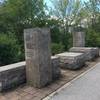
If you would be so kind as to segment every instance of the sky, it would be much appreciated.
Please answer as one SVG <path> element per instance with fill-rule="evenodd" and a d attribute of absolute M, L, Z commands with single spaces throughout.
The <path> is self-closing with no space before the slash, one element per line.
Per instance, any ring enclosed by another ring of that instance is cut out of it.
<path fill-rule="evenodd" d="M 45 0 L 45 3 L 50 7 L 52 7 L 52 2 L 51 4 L 50 0 Z M 81 0 L 82 2 L 87 1 L 89 0 Z"/>

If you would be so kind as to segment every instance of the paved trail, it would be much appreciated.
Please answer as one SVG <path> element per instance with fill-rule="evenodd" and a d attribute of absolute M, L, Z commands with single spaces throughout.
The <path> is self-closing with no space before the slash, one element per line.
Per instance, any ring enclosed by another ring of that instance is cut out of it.
<path fill-rule="evenodd" d="M 100 63 L 99 63 L 97 64 L 96 64 L 94 68 L 88 71 L 88 72 L 77 79 L 71 82 L 71 84 L 67 86 L 68 85 L 64 86 L 66 88 L 62 89 L 51 96 L 50 98 L 46 99 L 47 100 L 100 100 Z"/>

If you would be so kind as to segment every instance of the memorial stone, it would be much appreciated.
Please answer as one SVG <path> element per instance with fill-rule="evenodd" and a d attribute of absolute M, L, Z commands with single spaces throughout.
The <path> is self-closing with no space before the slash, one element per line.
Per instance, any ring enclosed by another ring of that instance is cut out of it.
<path fill-rule="evenodd" d="M 26 63 L 26 74 L 27 82 L 28 84 L 33 86 L 39 88 L 43 87 L 48 84 L 52 81 L 52 73 L 51 58 L 50 43 L 51 42 L 50 37 L 50 30 L 47 28 L 35 28 L 31 29 L 25 29 L 24 32 L 25 47 Z"/>

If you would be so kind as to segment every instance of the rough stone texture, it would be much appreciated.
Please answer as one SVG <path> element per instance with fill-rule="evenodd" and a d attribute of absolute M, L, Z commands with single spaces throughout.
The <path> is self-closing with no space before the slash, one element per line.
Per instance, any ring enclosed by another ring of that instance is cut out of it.
<path fill-rule="evenodd" d="M 73 52 L 78 52 L 86 54 L 85 55 L 85 60 L 87 61 L 95 59 L 94 58 L 99 56 L 99 48 L 95 48 L 91 47 L 92 48 L 88 47 L 73 47 L 68 51 Z"/>
<path fill-rule="evenodd" d="M 32 29 L 28 29 L 24 30 L 24 34 L 25 46 L 26 62 L 26 69 L 27 83 L 32 86 L 39 88 L 41 88 L 48 84 L 52 81 L 52 69 L 50 57 L 51 57 L 50 44 L 51 40 L 50 39 L 50 30 L 47 28 L 34 28 Z"/>
<path fill-rule="evenodd" d="M 57 54 L 56 57 L 57 55 L 60 59 L 60 65 L 62 68 L 66 68 L 74 70 L 77 69 L 81 68 L 85 63 L 84 58 L 85 57 L 83 53 L 76 53 L 68 52 L 64 52 L 66 53 Z"/>
<path fill-rule="evenodd" d="M 24 62 L 21 62 L 17 63 L 5 66 L 0 67 L 0 91 L 3 91 L 8 89 L 15 88 L 17 86 L 22 84 L 26 82 L 26 70 L 25 72 L 26 67 L 26 63 Z M 60 61 L 58 57 L 54 56 L 51 57 L 52 69 L 52 79 L 54 80 L 59 78 L 61 73 L 60 66 Z"/>
<path fill-rule="evenodd" d="M 97 47 L 93 48 L 92 46 L 93 52 L 94 57 L 99 57 L 100 54 L 98 53 L 100 52 L 99 48 L 95 48 Z"/>
<path fill-rule="evenodd" d="M 52 75 L 53 73 L 52 77 L 53 75 L 53 80 L 54 80 L 59 78 L 61 73 L 60 66 L 60 61 L 59 57 L 53 56 L 51 57 L 52 67 Z"/>
<path fill-rule="evenodd" d="M 76 32 L 74 33 L 73 34 L 73 47 L 84 47 L 85 45 L 85 33 L 83 32 Z"/>
<path fill-rule="evenodd" d="M 12 88 L 13 88 L 21 84 L 26 82 L 25 69 L 25 62 L 22 62 L 18 63 L 5 66 L 0 67 L 0 91 L 6 90 Z"/>
<path fill-rule="evenodd" d="M 62 77 L 58 80 L 57 80 L 48 86 L 40 89 L 32 87 L 26 84 L 19 86 L 19 87 L 8 92 L 2 93 L 0 93 L 0 100 L 45 100 L 42 98 L 44 98 L 53 92 L 57 90 L 64 85 L 72 80 L 76 77 L 83 73 L 84 72 L 90 69 L 91 67 L 92 69 L 94 65 L 98 63 L 96 62 L 100 62 L 100 58 L 98 58 L 94 61 L 92 62 L 86 62 L 87 64 L 88 65 L 79 70 L 74 70 L 76 71 L 72 70 L 63 70 L 63 69 L 61 70 L 62 74 Z"/>

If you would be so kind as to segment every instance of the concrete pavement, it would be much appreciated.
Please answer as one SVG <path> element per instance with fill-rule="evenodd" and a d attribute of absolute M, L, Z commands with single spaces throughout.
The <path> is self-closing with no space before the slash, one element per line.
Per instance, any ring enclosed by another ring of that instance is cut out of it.
<path fill-rule="evenodd" d="M 82 75 L 77 78 L 69 83 L 70 84 L 67 84 L 63 87 L 46 98 L 43 100 L 100 100 L 100 63 L 99 63 L 94 66 L 96 67 L 94 67 L 87 72 L 86 72 Z"/>

